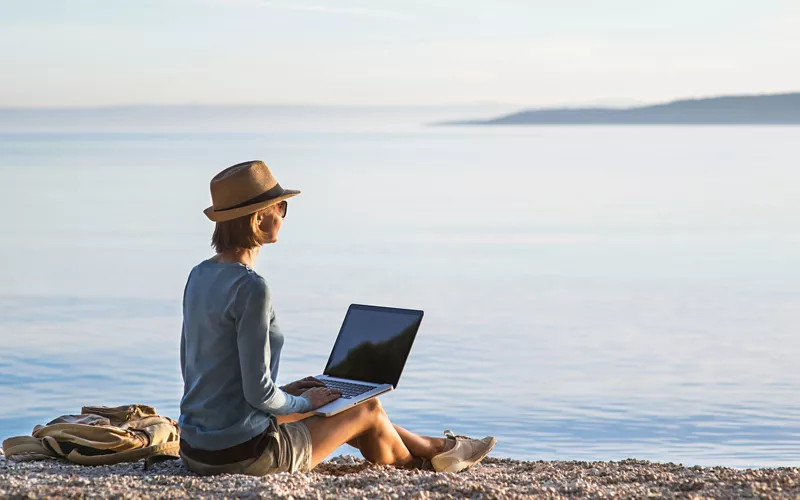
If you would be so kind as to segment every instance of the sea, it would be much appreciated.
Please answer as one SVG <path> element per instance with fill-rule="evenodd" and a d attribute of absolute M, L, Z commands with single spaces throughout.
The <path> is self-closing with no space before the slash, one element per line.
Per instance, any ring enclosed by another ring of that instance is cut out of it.
<path fill-rule="evenodd" d="M 0 438 L 30 433 L 34 426 L 87 405 L 149 404 L 177 419 L 182 387 L 179 360 L 182 291 L 190 268 L 213 254 L 209 240 L 214 226 L 201 212 L 210 204 L 209 181 L 220 169 L 245 160 L 264 159 L 284 187 L 303 190 L 290 204 L 278 243 L 264 247 L 254 268 L 267 279 L 285 338 L 279 382 L 321 373 L 348 305 L 361 303 L 421 309 L 426 313 L 397 390 L 381 399 L 392 421 L 421 434 L 440 436 L 446 428 L 460 434 L 497 437 L 494 456 L 528 460 L 619 460 L 630 458 L 695 465 L 743 467 L 798 466 L 800 455 L 800 126 L 439 126 L 432 123 L 456 115 L 431 109 L 392 116 L 331 108 L 323 112 L 284 109 L 265 126 L 251 115 L 236 125 L 197 113 L 178 125 L 140 118 L 132 125 L 111 121 L 51 126 L 6 120 L 0 130 Z"/>

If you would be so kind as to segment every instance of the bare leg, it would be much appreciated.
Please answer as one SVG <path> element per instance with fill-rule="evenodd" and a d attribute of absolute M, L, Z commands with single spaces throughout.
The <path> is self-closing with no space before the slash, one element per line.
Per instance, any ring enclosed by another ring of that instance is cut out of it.
<path fill-rule="evenodd" d="M 421 457 L 429 459 L 435 455 L 444 451 L 452 445 L 443 438 L 438 438 L 427 436 L 418 435 L 398 425 L 392 424 L 408 450 L 414 457 Z M 312 416 L 312 412 L 306 413 L 296 413 L 288 415 L 276 415 L 277 423 L 282 424 L 304 420 Z M 347 442 L 348 445 L 360 449 L 358 437 L 356 437 Z"/>
<path fill-rule="evenodd" d="M 420 457 L 430 459 L 434 456 L 447 450 L 452 447 L 452 443 L 448 443 L 446 439 L 419 435 L 405 429 L 397 424 L 392 424 L 406 447 L 414 457 Z M 360 448 L 358 438 L 354 438 L 346 444 L 356 448 Z"/>
<path fill-rule="evenodd" d="M 405 445 L 412 454 L 416 457 L 420 457 L 430 459 L 434 456 L 452 447 L 452 444 L 447 442 L 445 438 L 438 438 L 418 435 L 407 430 L 395 424 L 394 427 Z"/>
<path fill-rule="evenodd" d="M 312 416 L 314 413 L 309 412 L 307 413 L 295 413 L 287 415 L 277 415 L 276 417 L 278 425 L 282 424 L 294 422 L 306 419 Z"/>
<path fill-rule="evenodd" d="M 366 460 L 375 463 L 406 467 L 413 466 L 416 461 L 383 410 L 378 399 L 374 398 L 351 409 L 330 417 L 314 416 L 303 420 L 310 432 L 312 440 L 312 467 L 316 466 L 338 447 L 347 442 L 355 443 Z"/>

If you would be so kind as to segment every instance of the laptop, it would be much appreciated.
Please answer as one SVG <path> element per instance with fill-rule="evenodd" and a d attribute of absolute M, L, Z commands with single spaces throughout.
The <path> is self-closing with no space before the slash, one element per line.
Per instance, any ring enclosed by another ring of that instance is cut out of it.
<path fill-rule="evenodd" d="M 343 396 L 311 412 L 317 415 L 332 416 L 367 400 L 395 389 L 397 385 L 423 317 L 423 311 L 357 304 L 350 304 L 322 375 L 315 376 L 327 386 L 341 391 Z"/>

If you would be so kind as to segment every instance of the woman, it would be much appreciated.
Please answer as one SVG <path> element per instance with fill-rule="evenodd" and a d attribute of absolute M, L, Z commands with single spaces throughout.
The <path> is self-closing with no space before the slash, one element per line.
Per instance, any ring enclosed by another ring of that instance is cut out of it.
<path fill-rule="evenodd" d="M 217 254 L 192 269 L 184 291 L 181 354 L 184 393 L 181 403 L 181 457 L 188 468 L 200 474 L 238 473 L 257 475 L 280 472 L 309 471 L 345 442 L 359 449 L 367 461 L 401 467 L 456 472 L 473 466 L 486 456 L 497 441 L 492 437 L 476 440 L 455 436 L 447 430 L 445 439 L 417 435 L 391 423 L 376 397 L 332 417 L 311 416 L 307 413 L 337 399 L 341 393 L 310 377 L 279 388 L 275 383 L 284 339 L 277 323 L 267 282 L 252 269 L 262 245 L 276 242 L 288 207 L 288 200 L 300 191 L 283 189 L 263 162 L 253 161 L 235 165 L 220 172 L 211 181 L 212 206 L 204 210 L 208 218 L 217 223 L 211 240 Z"/>

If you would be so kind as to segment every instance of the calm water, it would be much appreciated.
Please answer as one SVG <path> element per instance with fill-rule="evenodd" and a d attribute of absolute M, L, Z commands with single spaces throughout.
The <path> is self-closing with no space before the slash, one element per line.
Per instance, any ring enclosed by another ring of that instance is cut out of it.
<path fill-rule="evenodd" d="M 800 460 L 800 216 L 800 165 L 796 162 L 800 128 L 694 127 L 421 128 L 401 131 L 232 134 L 2 134 L 0 144 L 0 437 L 29 433 L 34 425 L 89 404 L 147 403 L 175 418 L 182 387 L 178 365 L 181 294 L 189 268 L 211 254 L 208 242 L 213 227 L 201 212 L 209 204 L 208 181 L 219 169 L 246 159 L 265 158 L 284 186 L 304 190 L 291 204 L 279 243 L 265 248 L 256 267 L 269 280 L 286 337 L 281 382 L 321 371 L 348 304 L 358 302 L 425 309 L 427 313 L 398 390 L 382 400 L 394 421 L 422 433 L 492 434 L 499 438 L 496 455 L 528 459 L 621 459 L 627 457 L 694 464 L 743 466 L 796 465 Z"/>

